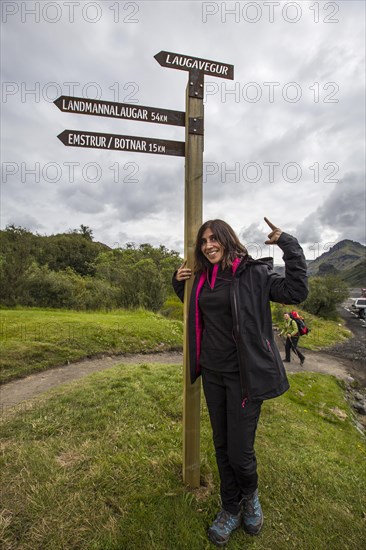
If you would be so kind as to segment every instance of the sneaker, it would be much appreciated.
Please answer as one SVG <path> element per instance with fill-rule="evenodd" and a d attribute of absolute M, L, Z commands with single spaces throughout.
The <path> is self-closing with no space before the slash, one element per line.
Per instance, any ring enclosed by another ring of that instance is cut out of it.
<path fill-rule="evenodd" d="M 285 358 L 281 360 L 285 363 L 290 363 L 290 360 L 289 360 Z"/>
<path fill-rule="evenodd" d="M 300 361 L 300 365 L 302 366 L 303 365 L 305 361 L 305 357 L 303 357 Z"/>
<path fill-rule="evenodd" d="M 208 537 L 211 542 L 217 546 L 224 546 L 228 541 L 232 532 L 241 526 L 241 511 L 236 516 L 222 509 L 218 514 L 212 524 L 208 530 Z"/>
<path fill-rule="evenodd" d="M 258 496 L 258 488 L 252 495 L 248 497 L 244 497 L 243 510 L 243 524 L 244 530 L 248 533 L 252 535 L 258 535 L 263 525 L 263 515 L 261 507 Z"/>

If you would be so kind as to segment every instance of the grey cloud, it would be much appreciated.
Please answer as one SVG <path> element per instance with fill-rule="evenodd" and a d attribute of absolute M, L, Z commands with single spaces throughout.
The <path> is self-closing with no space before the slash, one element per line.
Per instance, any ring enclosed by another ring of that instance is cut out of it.
<path fill-rule="evenodd" d="M 73 188 L 69 188 L 60 193 L 60 196 L 64 195 L 64 204 L 66 209 L 72 209 L 77 212 L 92 214 L 103 212 L 105 206 L 98 199 L 98 197 L 92 195 L 88 189 L 84 189 L 80 186 L 74 186 Z"/>
<path fill-rule="evenodd" d="M 9 219 L 7 225 L 11 224 L 25 228 L 33 232 L 38 232 L 41 230 L 45 229 L 45 226 L 41 223 L 33 216 L 23 211 L 19 211 L 13 208 L 11 215 L 11 219 Z"/>
<path fill-rule="evenodd" d="M 242 229 L 239 233 L 239 237 L 241 241 L 245 246 L 248 252 L 252 257 L 257 259 L 262 257 L 267 256 L 271 253 L 270 249 L 264 243 L 267 238 L 268 231 L 262 228 L 264 224 L 252 223 L 247 227 Z"/>
<path fill-rule="evenodd" d="M 265 239 L 265 235 L 262 228 L 260 224 L 252 223 L 247 227 L 240 229 L 239 236 L 242 242 L 248 245 L 250 243 L 255 243 L 259 244 L 263 243 Z"/>
<path fill-rule="evenodd" d="M 59 199 L 68 207 L 85 212 L 102 213 L 107 205 L 113 208 L 116 218 L 120 221 L 127 222 L 146 218 L 166 211 L 173 212 L 180 208 L 178 200 L 179 195 L 183 198 L 183 186 L 182 175 L 176 170 L 172 170 L 161 174 L 158 170 L 144 176 L 138 172 L 130 177 L 138 179 L 137 183 L 122 182 L 116 183 L 113 179 L 110 170 L 108 177 L 94 184 L 89 184 L 78 182 L 72 185 L 60 186 L 58 193 Z"/>
<path fill-rule="evenodd" d="M 342 236 L 359 235 L 362 217 L 352 216 L 352 206 L 340 189 L 358 189 L 358 176 L 353 180 L 345 176 L 333 193 L 320 183 L 315 184 L 307 167 L 314 163 L 337 162 L 340 168 L 338 178 L 350 171 L 361 174 L 363 168 L 364 94 L 362 53 L 364 36 L 363 19 L 365 4 L 360 2 L 341 2 L 340 24 L 313 23 L 314 12 L 304 5 L 302 21 L 293 25 L 279 20 L 270 25 L 265 17 L 266 9 L 260 22 L 253 24 L 228 16 L 226 24 L 221 22 L 220 14 L 202 23 L 202 2 L 157 2 L 139 2 L 138 24 L 113 23 L 113 11 L 105 7 L 101 21 L 94 25 L 83 22 L 78 16 L 73 24 L 62 21 L 56 24 L 32 24 L 32 16 L 25 25 L 16 16 L 4 26 L 2 42 L 4 60 L 2 71 L 4 81 L 23 83 L 30 87 L 37 81 L 42 86 L 49 82 L 96 82 L 102 87 L 103 99 L 124 101 L 129 91 L 122 88 L 127 82 L 135 82 L 138 87 L 136 96 L 140 104 L 179 110 L 185 110 L 186 72 L 160 67 L 152 56 L 164 49 L 235 64 L 235 80 L 241 87 L 248 82 L 300 82 L 304 92 L 302 100 L 295 104 L 285 102 L 281 96 L 273 103 L 268 103 L 268 92 L 259 103 L 236 102 L 231 95 L 221 97 L 221 86 L 232 87 L 232 82 L 206 77 L 217 84 L 217 93 L 205 103 L 205 144 L 204 161 L 217 163 L 220 171 L 204 182 L 204 208 L 209 217 L 229 217 L 233 227 L 241 227 L 244 219 L 248 227 L 242 240 L 263 243 L 268 232 L 257 223 L 263 212 L 275 212 L 280 220 L 286 220 L 286 231 L 297 225 L 303 242 L 319 240 L 324 230 L 337 228 Z M 6 188 L 3 219 L 9 220 L 15 212 L 25 221 L 32 204 L 32 219 L 28 224 L 41 223 L 46 233 L 65 230 L 69 225 L 78 227 L 81 222 L 93 228 L 95 237 L 111 244 L 121 239 L 159 243 L 182 248 L 184 187 L 184 160 L 140 155 L 64 147 L 55 137 L 65 128 L 184 140 L 184 129 L 66 114 L 43 99 L 37 103 L 29 96 L 24 104 L 18 94 L 2 104 L 3 145 L 2 159 L 9 162 L 26 162 L 28 166 L 57 162 L 62 167 L 63 177 L 59 182 L 36 184 L 30 176 L 25 187 L 16 180 Z M 256 184 L 222 172 L 221 163 L 229 170 L 238 162 L 241 170 L 245 162 L 294 162 L 304 167 L 304 177 L 296 187 L 278 177 L 275 185 L 270 186 L 263 167 L 263 178 Z M 97 162 L 103 167 L 103 178 L 93 185 L 77 177 L 73 183 L 67 182 L 65 163 L 71 161 L 80 163 Z M 322 86 L 326 78 L 340 85 L 339 104 L 313 103 L 313 93 L 307 88 L 317 80 Z M 109 167 L 116 163 L 137 162 L 139 183 L 115 182 Z M 109 87 L 118 82 L 119 98 Z M 307 218 L 307 232 L 298 219 Z M 326 15 L 319 2 L 320 16 Z M 359 209 L 364 211 L 358 194 Z M 82 95 L 80 86 L 74 95 Z M 330 216 L 334 210 L 337 223 Z"/>
<path fill-rule="evenodd" d="M 354 240 L 365 244 L 366 240 L 366 231 L 365 210 L 366 192 L 364 174 L 347 173 L 344 178 L 339 181 L 324 203 L 313 212 L 297 227 L 296 232 L 300 240 L 307 242 L 316 242 L 321 240 L 322 236 L 322 232 L 326 229 L 330 229 L 337 232 L 339 240 L 348 239 Z"/>
<path fill-rule="evenodd" d="M 322 239 L 322 225 L 320 221 L 319 216 L 317 212 L 313 212 L 306 217 L 300 225 L 298 225 L 295 231 L 296 236 L 300 242 L 312 243 L 320 242 Z"/>

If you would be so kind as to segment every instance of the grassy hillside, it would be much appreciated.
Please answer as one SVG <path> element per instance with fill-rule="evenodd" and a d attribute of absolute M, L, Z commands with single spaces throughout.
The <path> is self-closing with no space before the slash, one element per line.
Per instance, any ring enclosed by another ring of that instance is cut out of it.
<path fill-rule="evenodd" d="M 0 381 L 4 382 L 55 366 L 104 353 L 117 354 L 122 353 L 151 352 L 182 348 L 182 323 L 178 321 L 171 321 L 159 315 L 143 310 L 117 310 L 109 313 L 97 312 L 79 312 L 67 310 L 40 309 L 36 308 L 20 309 L 0 309 L 1 343 L 0 368 Z"/>
<path fill-rule="evenodd" d="M 350 286 L 364 288 L 366 287 L 366 260 L 364 259 L 356 263 L 352 267 L 341 272 L 340 277 Z"/>
<path fill-rule="evenodd" d="M 210 550 L 205 531 L 219 508 L 219 484 L 207 411 L 202 402 L 201 472 L 202 486 L 197 492 L 184 489 L 181 477 L 182 451 L 182 374 L 180 366 L 154 365 L 135 366 L 122 365 L 55 390 L 25 410 L 21 409 L 1 419 L 2 450 L 1 457 L 3 509 L 0 526 L 4 550 Z M 233 534 L 228 550 L 248 548 L 259 550 L 360 550 L 366 539 L 366 451 L 363 438 L 353 426 L 350 411 L 339 383 L 333 377 L 305 373 L 290 376 L 291 389 L 281 398 L 265 403 L 259 424 L 256 444 L 259 467 L 261 501 L 266 519 L 262 533 L 254 539 L 240 530 Z"/>
<path fill-rule="evenodd" d="M 315 260 L 308 263 L 308 274 L 309 276 L 329 273 L 342 275 L 342 272 L 347 271 L 351 273 L 354 269 L 358 270 L 358 265 L 361 261 L 365 261 L 366 247 L 357 242 L 346 239 L 335 244 L 330 250 L 324 253 Z M 360 287 L 365 281 L 364 273 L 359 272 L 359 277 L 354 276 L 352 284 Z"/>

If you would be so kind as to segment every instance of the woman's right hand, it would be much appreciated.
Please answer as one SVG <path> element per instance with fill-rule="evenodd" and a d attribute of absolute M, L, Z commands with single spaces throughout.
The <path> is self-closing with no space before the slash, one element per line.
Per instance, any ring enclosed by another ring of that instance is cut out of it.
<path fill-rule="evenodd" d="M 178 269 L 176 275 L 176 280 L 180 281 L 184 281 L 190 278 L 192 274 L 191 269 L 186 267 L 187 261 L 186 259 Z"/>

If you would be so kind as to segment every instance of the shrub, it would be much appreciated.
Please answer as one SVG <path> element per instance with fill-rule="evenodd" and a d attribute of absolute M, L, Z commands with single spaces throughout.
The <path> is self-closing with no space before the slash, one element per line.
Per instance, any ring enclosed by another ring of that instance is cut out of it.
<path fill-rule="evenodd" d="M 165 301 L 160 312 L 161 314 L 170 319 L 183 321 L 183 304 L 175 294 L 169 296 Z"/>
<path fill-rule="evenodd" d="M 328 275 L 320 277 L 318 276 L 309 278 L 309 293 L 308 297 L 303 304 L 303 308 L 307 311 L 313 314 L 324 318 L 331 319 L 337 318 L 337 308 L 349 295 L 349 290 L 347 285 L 338 275 Z"/>

